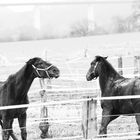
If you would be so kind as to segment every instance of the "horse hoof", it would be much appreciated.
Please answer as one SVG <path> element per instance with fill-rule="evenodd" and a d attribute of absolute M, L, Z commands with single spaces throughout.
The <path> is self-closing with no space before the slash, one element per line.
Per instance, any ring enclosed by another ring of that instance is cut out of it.
<path fill-rule="evenodd" d="M 48 134 L 43 134 L 43 133 L 39 136 L 43 139 L 48 138 L 52 138 L 52 136 L 47 133 Z"/>
<path fill-rule="evenodd" d="M 99 133 L 98 138 L 106 138 L 108 136 L 105 134 L 100 134 Z"/>

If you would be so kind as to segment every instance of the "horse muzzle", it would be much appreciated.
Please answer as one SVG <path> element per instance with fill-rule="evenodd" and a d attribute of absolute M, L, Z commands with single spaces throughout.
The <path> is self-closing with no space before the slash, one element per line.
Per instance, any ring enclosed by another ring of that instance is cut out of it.
<path fill-rule="evenodd" d="M 57 78 L 60 77 L 60 72 L 59 71 L 55 73 L 51 73 L 49 74 L 51 79 L 53 78 Z"/>
<path fill-rule="evenodd" d="M 91 75 L 86 74 L 88 75 L 86 75 L 86 80 L 89 81 L 93 80 L 92 79 Z"/>
<path fill-rule="evenodd" d="M 61 75 L 59 74 L 57 74 L 56 73 L 55 78 L 57 78 Z"/>
<path fill-rule="evenodd" d="M 96 76 L 92 73 L 93 74 L 87 74 L 86 77 L 87 81 L 96 80 L 98 76 Z"/>

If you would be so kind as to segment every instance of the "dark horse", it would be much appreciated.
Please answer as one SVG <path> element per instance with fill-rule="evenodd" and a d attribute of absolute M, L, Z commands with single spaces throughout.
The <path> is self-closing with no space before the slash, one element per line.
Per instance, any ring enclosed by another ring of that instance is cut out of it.
<path fill-rule="evenodd" d="M 99 77 L 99 81 L 101 92 L 101 96 L 103 97 L 116 96 L 135 95 L 140 95 L 140 78 L 135 78 L 129 79 L 131 78 L 125 78 L 118 73 L 106 59 L 108 58 L 106 57 L 96 56 L 94 60 L 91 63 L 91 65 L 89 70 L 87 73 L 86 77 L 88 81 L 89 81 L 98 77 Z M 122 100 L 124 99 L 110 100 L 101 100 L 102 114 L 102 118 L 101 125 L 99 133 L 101 135 L 107 134 L 107 127 L 110 122 L 115 119 L 121 115 L 125 114 L 126 115 L 131 114 L 135 115 L 139 130 L 140 132 L 140 98 L 138 99 L 128 99 Z"/>
<path fill-rule="evenodd" d="M 52 77 L 58 78 L 59 76 L 59 69 L 55 66 L 41 59 L 41 58 L 36 57 L 31 59 L 19 70 L 19 71 L 14 74 L 9 76 L 7 80 L 5 82 L 1 83 L 0 92 L 0 106 L 19 105 L 23 104 L 27 104 L 29 103 L 27 94 L 30 87 L 33 81 L 36 77 L 41 78 L 54 78 Z M 14 118 L 18 118 L 19 125 L 21 130 L 21 134 L 22 140 L 26 140 L 27 139 L 26 124 L 26 112 L 27 108 L 21 108 L 17 109 L 14 109 L 0 110 L 0 123 L 2 127 L 3 131 L 3 132 L 2 136 L 3 140 L 9 140 L 10 135 L 13 139 L 13 140 L 17 140 L 17 139 L 13 132 L 12 127 L 13 122 Z"/>

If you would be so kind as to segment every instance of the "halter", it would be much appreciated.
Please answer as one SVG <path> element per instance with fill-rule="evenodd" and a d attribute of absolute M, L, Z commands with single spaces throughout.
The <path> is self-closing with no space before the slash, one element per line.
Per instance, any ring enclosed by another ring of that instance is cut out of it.
<path fill-rule="evenodd" d="M 97 61 L 95 65 L 92 73 L 95 73 L 95 70 L 99 62 L 98 63 Z"/>
<path fill-rule="evenodd" d="M 91 73 L 91 74 L 95 74 L 95 70 L 99 62 L 96 62 L 96 63 L 92 72 Z M 96 78 L 97 80 L 97 77 Z"/>
<path fill-rule="evenodd" d="M 42 69 L 44 68 L 39 68 L 35 67 L 32 63 L 32 66 L 35 70 L 40 78 L 41 76 L 39 73 L 39 71 L 45 71 L 49 79 L 50 79 L 50 74 L 49 76 L 48 70 L 54 65 L 47 66 L 49 67 Z"/>

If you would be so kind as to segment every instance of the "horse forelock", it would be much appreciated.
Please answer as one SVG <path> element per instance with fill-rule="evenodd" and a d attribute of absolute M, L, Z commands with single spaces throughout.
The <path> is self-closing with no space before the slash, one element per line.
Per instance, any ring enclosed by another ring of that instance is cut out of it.
<path fill-rule="evenodd" d="M 36 62 L 41 60 L 42 59 L 38 57 L 34 57 L 34 58 L 29 59 L 26 63 L 30 65 L 34 64 Z"/>

